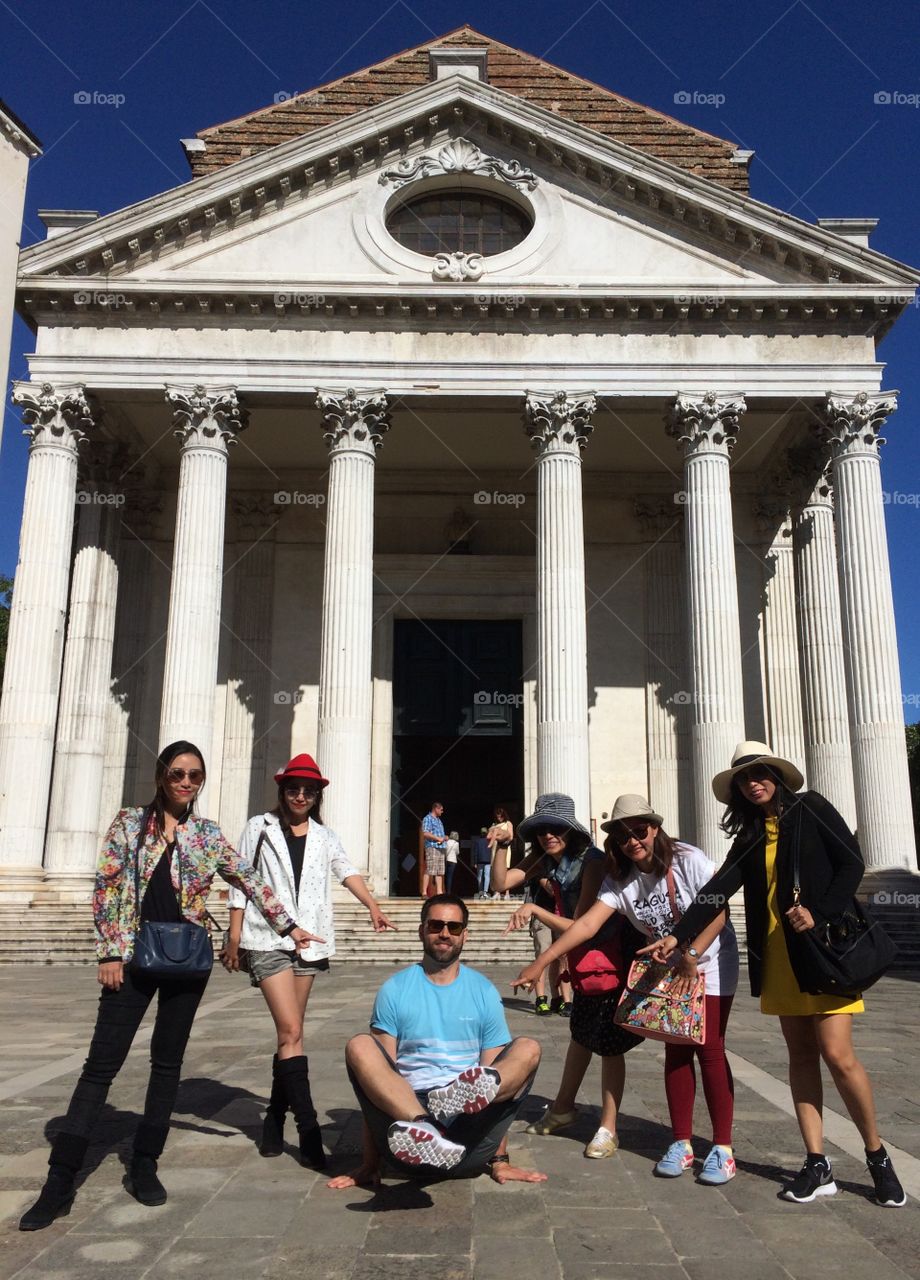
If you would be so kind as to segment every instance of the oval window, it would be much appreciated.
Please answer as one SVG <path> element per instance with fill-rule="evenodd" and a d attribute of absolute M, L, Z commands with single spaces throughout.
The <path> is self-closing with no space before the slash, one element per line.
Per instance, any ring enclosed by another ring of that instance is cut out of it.
<path fill-rule="evenodd" d="M 494 255 L 513 248 L 523 241 L 533 226 L 532 218 L 519 206 L 494 195 L 475 191 L 463 192 L 440 192 L 421 195 L 398 206 L 387 218 L 387 229 L 396 241 L 407 249 L 429 257 L 439 252 Z"/>

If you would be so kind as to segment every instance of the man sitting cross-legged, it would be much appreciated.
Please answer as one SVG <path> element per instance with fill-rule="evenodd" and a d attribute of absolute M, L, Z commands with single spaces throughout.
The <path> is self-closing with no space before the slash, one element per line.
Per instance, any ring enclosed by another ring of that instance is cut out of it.
<path fill-rule="evenodd" d="M 379 1181 L 381 1165 L 427 1179 L 489 1172 L 495 1181 L 541 1182 L 547 1175 L 511 1166 L 507 1153 L 507 1131 L 532 1084 L 540 1059 L 540 1045 L 530 1038 L 511 1039 L 498 991 L 485 977 L 460 963 L 469 916 L 465 902 L 452 894 L 438 894 L 423 903 L 419 933 L 424 953 L 421 961 L 389 978 L 378 992 L 371 1018 L 371 1033 L 354 1036 L 346 1047 L 346 1066 L 364 1116 L 364 1151 L 361 1166 L 354 1173 L 332 1179 L 328 1187 L 340 1189 Z"/>

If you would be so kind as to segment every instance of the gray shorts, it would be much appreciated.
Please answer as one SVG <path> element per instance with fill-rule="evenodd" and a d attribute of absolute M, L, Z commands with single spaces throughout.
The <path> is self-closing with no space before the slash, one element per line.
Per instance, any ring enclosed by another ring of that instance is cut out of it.
<path fill-rule="evenodd" d="M 329 970 L 329 962 L 326 958 L 314 961 L 304 961 L 297 952 L 280 949 L 271 950 L 247 950 L 247 956 L 251 986 L 258 987 L 263 980 L 290 969 L 297 976 L 310 976 Z"/>
<path fill-rule="evenodd" d="M 535 958 L 538 958 L 554 944 L 555 936 L 550 928 L 535 917 L 531 917 L 530 930 L 533 942 Z"/>

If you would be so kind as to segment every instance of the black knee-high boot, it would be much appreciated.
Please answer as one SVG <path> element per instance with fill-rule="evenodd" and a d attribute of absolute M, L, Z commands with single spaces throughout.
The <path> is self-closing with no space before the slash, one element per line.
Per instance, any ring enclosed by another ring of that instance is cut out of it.
<path fill-rule="evenodd" d="M 287 1100 L 298 1130 L 301 1163 L 313 1169 L 324 1169 L 327 1161 L 322 1142 L 322 1134 L 317 1122 L 317 1116 L 313 1103 L 309 1083 L 308 1060 L 304 1054 L 296 1057 L 279 1060 L 278 1069 L 286 1094 Z"/>
<path fill-rule="evenodd" d="M 32 1231 L 47 1228 L 56 1218 L 68 1215 L 73 1202 L 75 1179 L 83 1164 L 88 1146 L 88 1138 L 63 1132 L 54 1138 L 49 1159 L 49 1173 L 38 1199 L 23 1216 L 18 1224 L 21 1231 Z"/>
<path fill-rule="evenodd" d="M 264 1118 L 261 1141 L 259 1147 L 260 1154 L 265 1157 L 280 1156 L 283 1151 L 283 1128 L 288 1106 L 287 1094 L 279 1070 L 279 1060 L 276 1053 L 272 1061 L 272 1084 L 269 1102 Z"/>
<path fill-rule="evenodd" d="M 157 1206 L 166 1203 L 168 1194 L 157 1176 L 157 1162 L 162 1153 L 168 1133 L 168 1125 L 152 1123 L 144 1119 L 140 1123 L 136 1132 L 132 1157 L 127 1183 L 128 1189 L 139 1203 L 149 1206 Z"/>

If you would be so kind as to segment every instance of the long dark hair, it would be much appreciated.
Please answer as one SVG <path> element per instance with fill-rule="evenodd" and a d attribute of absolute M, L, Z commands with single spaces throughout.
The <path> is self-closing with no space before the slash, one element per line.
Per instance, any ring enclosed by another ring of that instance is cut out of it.
<path fill-rule="evenodd" d="M 651 870 L 659 878 L 665 876 L 670 868 L 679 847 L 678 843 L 664 831 L 663 827 L 659 827 L 654 840 L 651 852 L 652 866 Z M 613 878 L 617 881 L 624 881 L 630 878 L 637 870 L 635 863 L 626 854 L 624 848 L 611 832 L 605 840 L 604 848 L 614 865 Z"/>
<path fill-rule="evenodd" d="M 289 831 L 291 824 L 289 818 L 284 796 L 284 784 L 289 781 L 297 781 L 293 777 L 278 784 L 278 802 L 272 812 L 278 819 L 283 831 Z M 312 808 L 307 816 L 310 821 L 314 821 L 323 826 L 321 814 L 323 788 L 319 788 Z"/>
<path fill-rule="evenodd" d="M 189 754 L 196 756 L 201 764 L 202 771 L 206 776 L 206 767 L 202 753 L 198 747 L 185 740 L 178 740 L 164 747 L 157 758 L 155 768 L 155 780 L 156 790 L 153 800 L 146 806 L 144 820 L 145 835 L 153 824 L 157 836 L 163 836 L 165 832 L 165 795 L 163 787 L 166 775 L 174 760 L 180 755 Z M 196 809 L 194 797 L 179 820 L 180 824 L 186 822 Z"/>
<path fill-rule="evenodd" d="M 754 838 L 761 833 L 766 816 L 763 806 L 757 805 L 746 799 L 742 792 L 734 776 L 731 781 L 731 799 L 725 810 L 720 824 L 723 831 L 733 837 L 741 835 Z M 781 820 L 783 816 L 796 802 L 797 796 L 785 783 L 779 773 L 767 765 L 762 765 L 763 769 L 776 786 L 774 798 L 777 819 Z"/>

